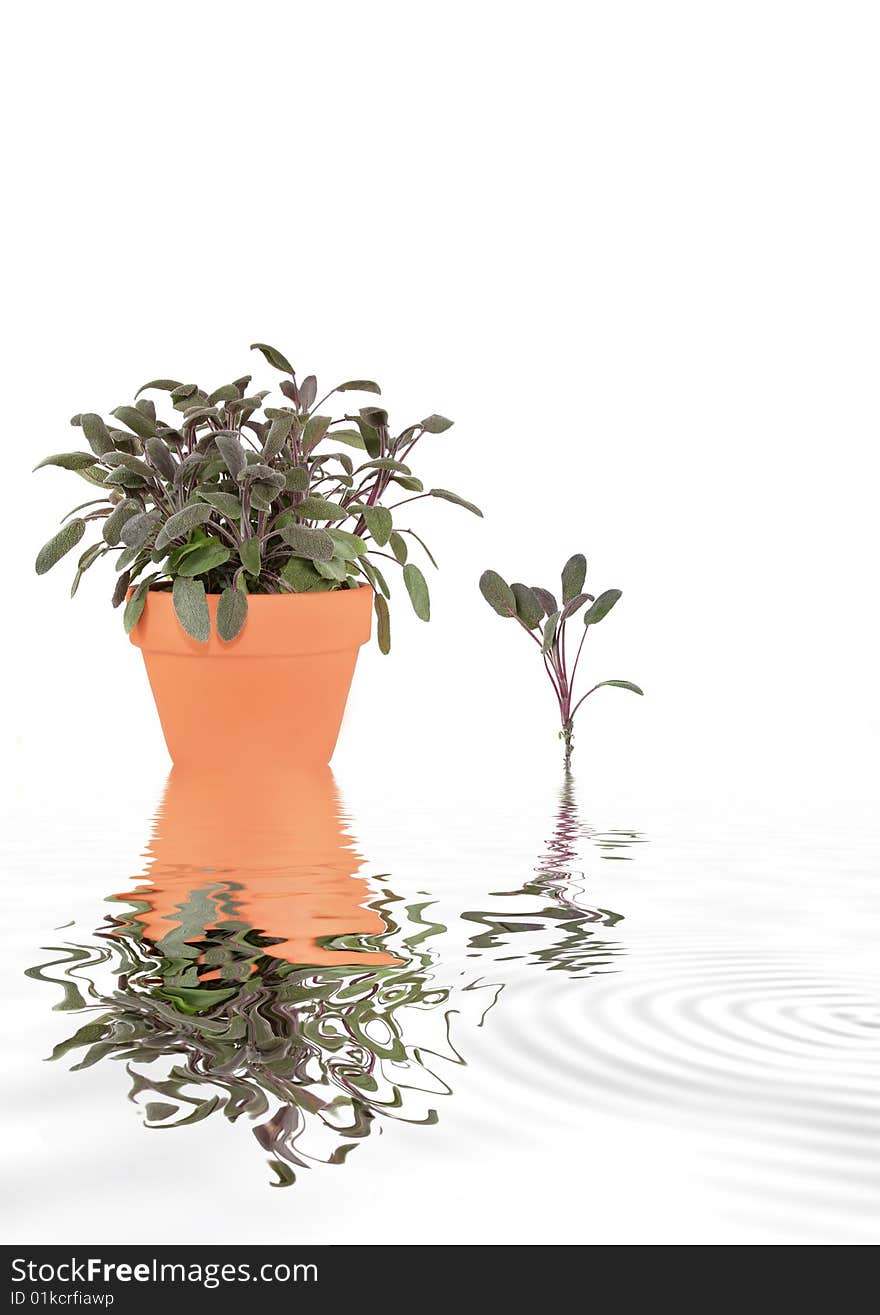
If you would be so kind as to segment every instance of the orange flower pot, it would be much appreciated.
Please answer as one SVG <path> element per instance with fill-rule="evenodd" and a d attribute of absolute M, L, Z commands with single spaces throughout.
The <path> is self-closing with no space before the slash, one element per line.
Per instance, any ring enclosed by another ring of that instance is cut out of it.
<path fill-rule="evenodd" d="M 207 644 L 190 639 L 177 620 L 170 592 L 149 591 L 142 616 L 129 638 L 141 649 L 168 750 L 176 765 L 227 765 L 241 772 L 256 764 L 326 765 L 333 756 L 360 646 L 370 638 L 373 590 L 367 587 L 309 594 L 249 595 L 247 622 L 237 638 L 226 644 L 216 633 L 217 594 L 207 596 L 213 631 Z"/>

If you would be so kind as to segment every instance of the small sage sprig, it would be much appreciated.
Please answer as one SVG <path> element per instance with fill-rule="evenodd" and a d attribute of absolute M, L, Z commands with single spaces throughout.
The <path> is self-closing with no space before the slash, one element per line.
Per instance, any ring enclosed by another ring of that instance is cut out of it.
<path fill-rule="evenodd" d="M 123 625 L 129 633 L 140 619 L 149 589 L 171 590 L 176 616 L 190 637 L 206 643 L 212 632 L 206 594 L 218 594 L 217 630 L 222 641 L 233 641 L 246 622 L 248 594 L 329 591 L 372 585 L 380 650 L 390 651 L 389 585 L 375 558 L 385 559 L 402 568 L 403 582 L 417 617 L 430 620 L 430 592 L 421 568 L 410 559 L 410 545 L 417 544 L 436 569 L 436 560 L 415 530 L 398 523 L 397 509 L 426 497 L 451 502 L 481 517 L 478 507 L 446 488 L 425 488 L 408 463 L 421 437 L 446 432 L 453 422 L 435 413 L 393 435 L 386 410 L 375 404 L 336 419 L 320 411 L 333 395 L 352 393 L 380 394 L 378 383 L 362 379 L 345 381 L 319 398 L 315 375 L 299 379 L 285 355 L 266 343 L 253 344 L 269 364 L 286 376 L 279 386 L 285 405 L 266 405 L 267 391 L 249 393 L 250 374 L 209 392 L 174 379 L 153 379 L 139 390 L 133 405 L 116 407 L 109 423 L 94 412 L 72 417 L 90 449 L 53 454 L 38 464 L 70 470 L 102 493 L 74 508 L 36 558 L 36 573 L 43 574 L 80 543 L 90 525 L 100 526 L 101 537 L 80 555 L 70 594 L 75 595 L 83 574 L 100 558 L 115 552 L 118 576 L 111 600 L 115 608 L 126 602 Z M 177 417 L 160 419 L 155 403 L 139 395 L 147 391 L 165 392 Z"/>
<path fill-rule="evenodd" d="M 551 591 L 537 586 L 530 587 L 518 582 L 509 585 L 498 573 L 487 569 L 480 578 L 479 586 L 484 598 L 499 615 L 514 619 L 539 647 L 545 669 L 557 699 L 561 722 L 560 738 L 564 741 L 565 766 L 569 766 L 573 747 L 573 728 L 575 715 L 585 700 L 598 689 L 607 686 L 623 688 L 642 696 L 644 690 L 630 681 L 615 679 L 600 681 L 575 701 L 574 685 L 583 646 L 590 628 L 605 618 L 622 596 L 619 589 L 607 590 L 597 596 L 583 592 L 587 568 L 586 557 L 577 553 L 567 561 L 562 572 L 562 601 L 560 605 Z M 568 622 L 586 605 L 583 617 L 584 628 L 571 666 L 566 642 Z"/>

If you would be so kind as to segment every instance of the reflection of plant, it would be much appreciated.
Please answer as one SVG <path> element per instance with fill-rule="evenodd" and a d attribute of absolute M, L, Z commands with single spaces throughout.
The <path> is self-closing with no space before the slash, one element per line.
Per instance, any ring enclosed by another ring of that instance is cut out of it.
<path fill-rule="evenodd" d="M 508 907 L 503 910 L 465 912 L 462 917 L 485 928 L 469 940 L 470 948 L 495 954 L 505 950 L 504 959 L 512 958 L 508 951 L 524 946 L 519 957 L 528 957 L 533 963 L 580 977 L 605 970 L 622 947 L 598 934 L 601 929 L 615 927 L 624 916 L 586 903 L 574 866 L 579 856 L 578 838 L 587 837 L 604 852 L 602 857 L 622 857 L 617 851 L 641 839 L 636 833 L 597 833 L 580 821 L 570 773 L 565 772 L 553 834 L 532 878 L 516 890 L 496 892 L 498 898 L 538 900 L 538 907 Z"/>
<path fill-rule="evenodd" d="M 564 740 L 566 767 L 570 761 L 573 745 L 573 720 L 582 703 L 597 689 L 607 686 L 623 688 L 640 695 L 644 692 L 631 681 L 616 679 L 600 681 L 574 702 L 574 683 L 581 652 L 589 627 L 601 621 L 622 596 L 619 589 L 606 590 L 598 596 L 582 592 L 587 568 L 586 558 L 580 553 L 569 558 L 562 572 L 562 602 L 560 606 L 552 592 L 541 587 L 530 587 L 518 582 L 510 585 L 496 572 L 487 569 L 480 578 L 480 589 L 485 599 L 499 615 L 516 620 L 541 650 L 544 666 L 558 702 L 561 724 L 560 738 Z M 571 617 L 589 602 L 583 618 L 585 627 L 570 671 L 566 646 L 566 627 Z"/>
<path fill-rule="evenodd" d="M 388 893 L 371 906 L 380 912 L 387 929 L 381 936 L 333 937 L 342 961 L 338 967 L 296 967 L 265 953 L 265 938 L 231 919 L 205 931 L 194 942 L 185 930 L 165 939 L 160 949 L 143 941 L 135 917 L 113 918 L 104 959 L 115 959 L 116 989 L 103 992 L 92 984 L 88 1007 L 74 980 L 94 959 L 86 950 L 71 946 L 63 963 L 70 969 L 61 979 L 38 967 L 28 975 L 65 985 L 65 1008 L 100 1008 L 100 1015 L 54 1049 L 53 1059 L 84 1048 L 78 1069 L 110 1057 L 126 1061 L 133 1080 L 130 1097 L 143 1105 L 148 1126 L 174 1127 L 194 1123 L 221 1109 L 231 1122 L 243 1115 L 262 1120 L 254 1130 L 283 1186 L 295 1180 L 295 1169 L 315 1160 L 336 1164 L 370 1131 L 377 1115 L 418 1123 L 437 1122 L 429 1097 L 448 1093 L 449 1087 L 428 1065 L 434 1057 L 461 1063 L 448 1038 L 449 1009 L 439 1015 L 441 1036 L 432 1043 L 420 1035 L 418 1047 L 408 1039 L 414 1012 L 429 1013 L 448 1002 L 449 991 L 432 983 L 432 956 L 424 943 L 446 929 L 425 917 L 425 904 L 406 907 L 408 933 L 401 937 L 388 908 L 397 898 Z M 393 939 L 398 957 L 392 966 L 345 965 L 344 949 L 383 948 Z M 164 1077 L 155 1069 L 164 1060 Z"/>
<path fill-rule="evenodd" d="M 264 405 L 269 392 L 249 393 L 249 374 L 207 393 L 195 385 L 168 379 L 153 380 L 139 389 L 166 392 L 177 416 L 163 421 L 152 401 L 142 398 L 114 410 L 109 426 L 96 412 L 72 417 L 90 450 L 56 453 L 40 463 L 70 469 L 103 493 L 76 507 L 35 559 L 41 575 L 81 542 L 91 521 L 101 526 L 101 537 L 81 554 L 71 593 L 75 593 L 84 572 L 107 553 L 119 552 L 113 606 L 120 606 L 133 586 L 123 617 L 127 632 L 139 621 L 149 588 L 173 589 L 174 608 L 189 636 L 206 643 L 212 630 L 205 592 L 220 594 L 216 625 L 221 640 L 232 641 L 246 622 L 248 594 L 329 591 L 368 583 L 374 587 L 380 649 L 387 653 L 390 642 L 387 584 L 374 556 L 402 565 L 404 582 L 417 616 L 429 620 L 429 590 L 419 567 L 407 559 L 411 540 L 435 561 L 414 530 L 393 526 L 394 508 L 427 496 L 442 499 L 482 515 L 477 507 L 446 489 L 426 489 L 407 463 L 422 435 L 444 433 L 453 422 L 435 413 L 393 435 L 386 410 L 373 405 L 338 419 L 318 412 L 333 394 L 381 392 L 370 380 L 345 381 L 319 399 L 315 376 L 299 379 L 284 355 L 266 344 L 253 344 L 285 378 L 280 384 L 283 406 Z"/>

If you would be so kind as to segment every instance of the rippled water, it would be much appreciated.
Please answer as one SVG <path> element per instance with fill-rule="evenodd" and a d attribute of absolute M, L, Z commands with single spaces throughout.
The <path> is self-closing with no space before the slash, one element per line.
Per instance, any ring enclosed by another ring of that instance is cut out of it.
<path fill-rule="evenodd" d="M 880 1217 L 880 993 L 876 957 L 875 869 L 843 841 L 820 848 L 809 834 L 779 836 L 765 828 L 716 838 L 588 823 L 575 779 L 563 779 L 533 852 L 522 849 L 534 817 L 500 810 L 400 816 L 378 809 L 396 868 L 386 873 L 367 857 L 358 818 L 348 814 L 331 772 L 238 782 L 232 799 L 224 777 L 172 772 L 155 815 L 143 873 L 119 877 L 86 912 L 89 895 L 45 874 L 52 858 L 33 833 L 10 854 L 16 873 L 35 873 L 14 943 L 22 961 L 9 1133 L 18 1206 L 6 1227 L 15 1236 L 127 1238 L 406 1240 L 871 1240 Z M 71 837 L 72 865 L 104 867 L 99 837 Z M 23 948 L 22 935 L 44 918 L 48 899 L 56 932 Z M 219 1216 L 204 1216 L 205 1191 L 224 1203 Z"/>

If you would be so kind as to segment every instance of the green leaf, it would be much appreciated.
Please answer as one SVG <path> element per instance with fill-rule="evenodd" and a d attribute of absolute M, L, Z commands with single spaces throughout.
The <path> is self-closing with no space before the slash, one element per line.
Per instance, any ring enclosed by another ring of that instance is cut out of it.
<path fill-rule="evenodd" d="M 283 414 L 272 420 L 262 450 L 262 458 L 264 462 L 269 463 L 279 455 L 289 439 L 294 417 L 290 414 Z"/>
<path fill-rule="evenodd" d="M 532 590 L 548 616 L 559 609 L 554 595 L 549 591 L 538 586 L 531 586 Z"/>
<path fill-rule="evenodd" d="M 227 468 L 234 479 L 238 479 L 246 466 L 246 456 L 244 448 L 237 437 L 230 432 L 222 431 L 214 435 L 214 442 Z"/>
<path fill-rule="evenodd" d="M 410 529 L 403 529 L 400 534 L 406 534 L 412 537 L 418 542 L 432 564 L 434 568 L 440 570 L 437 562 L 427 545 L 416 532 Z"/>
<path fill-rule="evenodd" d="M 171 392 L 185 386 L 177 381 L 166 379 L 158 379 L 150 381 L 139 388 L 134 398 L 139 397 L 141 393 L 149 389 L 156 389 Z M 194 391 L 196 386 L 192 386 Z"/>
<path fill-rule="evenodd" d="M 246 620 L 248 607 L 247 596 L 244 590 L 229 586 L 222 591 L 217 610 L 217 631 L 221 640 L 229 642 L 236 638 L 241 631 Z"/>
<path fill-rule="evenodd" d="M 314 563 L 316 571 L 324 578 L 336 581 L 342 581 L 346 579 L 348 572 L 345 562 L 335 558 L 328 560 L 315 559 Z"/>
<path fill-rule="evenodd" d="M 421 421 L 421 426 L 426 432 L 434 434 L 441 433 L 451 428 L 454 422 L 440 415 L 433 414 Z"/>
<path fill-rule="evenodd" d="M 516 617 L 516 599 L 511 589 L 499 574 L 491 570 L 486 570 L 481 576 L 479 582 L 479 588 L 485 599 L 498 614 L 505 617 Z"/>
<path fill-rule="evenodd" d="M 330 437 L 341 442 L 346 445 L 358 449 L 365 450 L 365 443 L 362 435 L 358 430 L 347 428 L 335 430 L 330 431 Z"/>
<path fill-rule="evenodd" d="M 328 528 L 327 532 L 342 555 L 350 560 L 355 557 L 364 555 L 368 550 L 368 544 L 359 536 L 349 532 L 333 528 Z"/>
<path fill-rule="evenodd" d="M 148 437 L 145 443 L 146 453 L 152 466 L 167 480 L 173 481 L 177 470 L 177 464 L 165 442 L 157 437 Z"/>
<path fill-rule="evenodd" d="M 318 415 L 310 418 L 304 429 L 302 442 L 304 454 L 309 454 L 326 434 L 331 422 L 331 417 Z"/>
<path fill-rule="evenodd" d="M 542 651 L 545 655 L 549 652 L 553 645 L 560 616 L 558 609 L 548 616 L 544 626 L 542 646 Z"/>
<path fill-rule="evenodd" d="M 242 514 L 242 506 L 240 498 L 234 494 L 222 491 L 216 492 L 208 492 L 200 488 L 195 491 L 199 497 L 229 520 L 240 521 Z"/>
<path fill-rule="evenodd" d="M 625 680 L 615 679 L 600 682 L 592 688 L 597 689 L 606 686 L 616 687 L 626 689 L 638 695 L 644 696 L 644 692 L 640 687 L 633 683 Z"/>
<path fill-rule="evenodd" d="M 244 540 L 239 546 L 239 557 L 246 571 L 254 577 L 258 577 L 261 569 L 261 549 L 260 540 L 255 537 Z"/>
<path fill-rule="evenodd" d="M 340 520 L 345 518 L 346 514 L 345 509 L 334 503 L 314 495 L 310 495 L 296 505 L 294 509 L 297 515 L 305 519 Z"/>
<path fill-rule="evenodd" d="M 206 643 L 210 638 L 211 626 L 204 585 L 200 580 L 179 576 L 173 582 L 172 598 L 175 611 L 183 628 L 188 635 L 199 642 Z"/>
<path fill-rule="evenodd" d="M 139 514 L 141 510 L 139 503 L 133 500 L 125 499 L 117 504 L 115 508 L 106 519 L 102 528 L 102 536 L 107 544 L 114 545 L 120 542 L 122 528 L 129 519 Z"/>
<path fill-rule="evenodd" d="M 292 492 L 306 492 L 309 486 L 309 472 L 306 467 L 296 466 L 288 469 L 285 473 L 285 490 Z"/>
<path fill-rule="evenodd" d="M 280 575 L 293 591 L 300 593 L 326 590 L 330 587 L 329 583 L 320 576 L 312 562 L 300 556 L 289 558 L 281 570 Z"/>
<path fill-rule="evenodd" d="M 139 584 L 133 592 L 126 605 L 123 615 L 123 624 L 126 634 L 130 634 L 140 619 L 143 612 L 150 583 L 149 579 Z"/>
<path fill-rule="evenodd" d="M 71 586 L 70 597 L 74 597 L 78 589 L 83 574 L 98 558 L 110 550 L 104 542 L 99 542 L 86 549 L 79 559 L 76 572 Z"/>
<path fill-rule="evenodd" d="M 419 618 L 426 622 L 430 620 L 430 600 L 428 586 L 420 569 L 414 563 L 407 563 L 403 568 L 403 577 L 414 611 Z"/>
<path fill-rule="evenodd" d="M 104 487 L 106 472 L 104 468 L 97 464 L 87 467 L 83 467 L 76 470 L 76 474 L 91 484 L 100 487 Z"/>
<path fill-rule="evenodd" d="M 375 469 L 398 472 L 404 475 L 411 475 L 411 471 L 409 467 L 402 462 L 389 458 L 377 458 L 363 463 L 357 468 L 358 472 L 369 469 Z"/>
<path fill-rule="evenodd" d="M 338 392 L 357 391 L 381 394 L 381 387 L 376 383 L 369 380 L 351 380 L 338 385 L 334 391 Z"/>
<path fill-rule="evenodd" d="M 470 511 L 473 514 L 482 518 L 483 514 L 481 510 L 474 504 L 466 500 L 453 492 L 443 489 L 434 488 L 429 491 L 430 496 L 448 501 Z"/>
<path fill-rule="evenodd" d="M 294 371 L 292 366 L 283 355 L 276 349 L 264 343 L 252 343 L 250 348 L 260 350 L 268 363 L 278 370 L 294 376 Z"/>
<path fill-rule="evenodd" d="M 381 506 L 364 506 L 362 513 L 366 525 L 375 543 L 380 547 L 387 544 L 393 528 L 393 520 L 391 511 Z"/>
<path fill-rule="evenodd" d="M 380 591 L 386 598 L 390 597 L 390 591 L 386 581 L 379 568 L 372 564 L 366 556 L 358 560 L 358 566 L 375 591 Z"/>
<path fill-rule="evenodd" d="M 111 434 L 103 419 L 95 413 L 82 413 L 81 422 L 84 434 L 93 452 L 98 456 L 102 456 L 113 450 L 114 444 Z"/>
<path fill-rule="evenodd" d="M 240 400 L 241 395 L 235 383 L 231 383 L 220 386 L 209 395 L 208 401 L 211 406 L 216 406 L 219 402 Z"/>
<path fill-rule="evenodd" d="M 561 619 L 566 620 L 588 602 L 593 601 L 593 596 L 589 594 L 579 594 L 567 602 L 563 608 L 561 614 Z"/>
<path fill-rule="evenodd" d="M 155 479 L 154 472 L 149 465 L 138 457 L 130 453 L 116 451 L 105 456 L 104 463 L 114 469 L 122 469 L 127 470 L 145 480 L 151 480 Z"/>
<path fill-rule="evenodd" d="M 412 476 L 407 476 L 393 475 L 391 481 L 408 491 L 420 493 L 424 492 L 424 485 L 419 478 Z"/>
<path fill-rule="evenodd" d="M 144 545 L 154 531 L 158 528 L 162 521 L 163 513 L 155 508 L 149 511 L 141 512 L 127 519 L 121 529 L 120 538 L 127 547 L 140 547 Z"/>
<path fill-rule="evenodd" d="M 526 625 L 529 630 L 534 630 L 540 623 L 544 616 L 544 609 L 534 592 L 525 584 L 515 582 L 510 586 L 515 599 L 517 615 Z"/>
<path fill-rule="evenodd" d="M 202 502 L 192 502 L 171 516 L 162 527 L 157 536 L 155 545 L 157 549 L 162 549 L 176 539 L 186 535 L 199 525 L 209 521 L 214 509 Z"/>
<path fill-rule="evenodd" d="M 43 546 L 37 556 L 35 564 L 36 574 L 42 575 L 52 568 L 63 556 L 79 543 L 85 533 L 86 523 L 82 518 L 76 518 L 66 523 L 59 532 Z"/>
<path fill-rule="evenodd" d="M 584 625 L 590 625 L 602 620 L 615 605 L 622 595 L 622 591 L 615 589 L 605 591 L 599 595 L 588 609 L 584 615 Z"/>
<path fill-rule="evenodd" d="M 397 531 L 393 531 L 389 537 L 389 544 L 396 559 L 400 564 L 404 564 L 407 560 L 408 550 L 406 543 L 402 536 Z"/>
<path fill-rule="evenodd" d="M 79 452 L 70 452 L 51 455 L 45 458 L 35 467 L 34 471 L 46 466 L 55 466 L 75 471 L 95 465 L 94 457 L 91 453 Z"/>
<path fill-rule="evenodd" d="M 141 411 L 134 407 L 122 406 L 113 410 L 110 414 L 122 422 L 130 430 L 142 438 L 156 436 L 157 432 L 156 424 Z"/>
<path fill-rule="evenodd" d="M 390 628 L 390 616 L 387 600 L 378 592 L 374 592 L 374 605 L 377 621 L 377 635 L 379 648 L 382 653 L 386 655 L 390 652 L 391 641 Z"/>
<path fill-rule="evenodd" d="M 324 530 L 302 525 L 293 524 L 284 526 L 280 531 L 281 537 L 297 556 L 313 561 L 328 561 L 334 556 L 334 543 L 328 532 Z"/>
<path fill-rule="evenodd" d="M 176 569 L 179 576 L 193 577 L 205 574 L 228 561 L 232 554 L 230 549 L 225 545 L 217 540 L 212 540 L 186 556 L 178 565 Z"/>
<path fill-rule="evenodd" d="M 586 559 L 583 554 L 575 554 L 566 563 L 562 572 L 562 598 L 564 604 L 582 592 L 587 566 Z"/>

